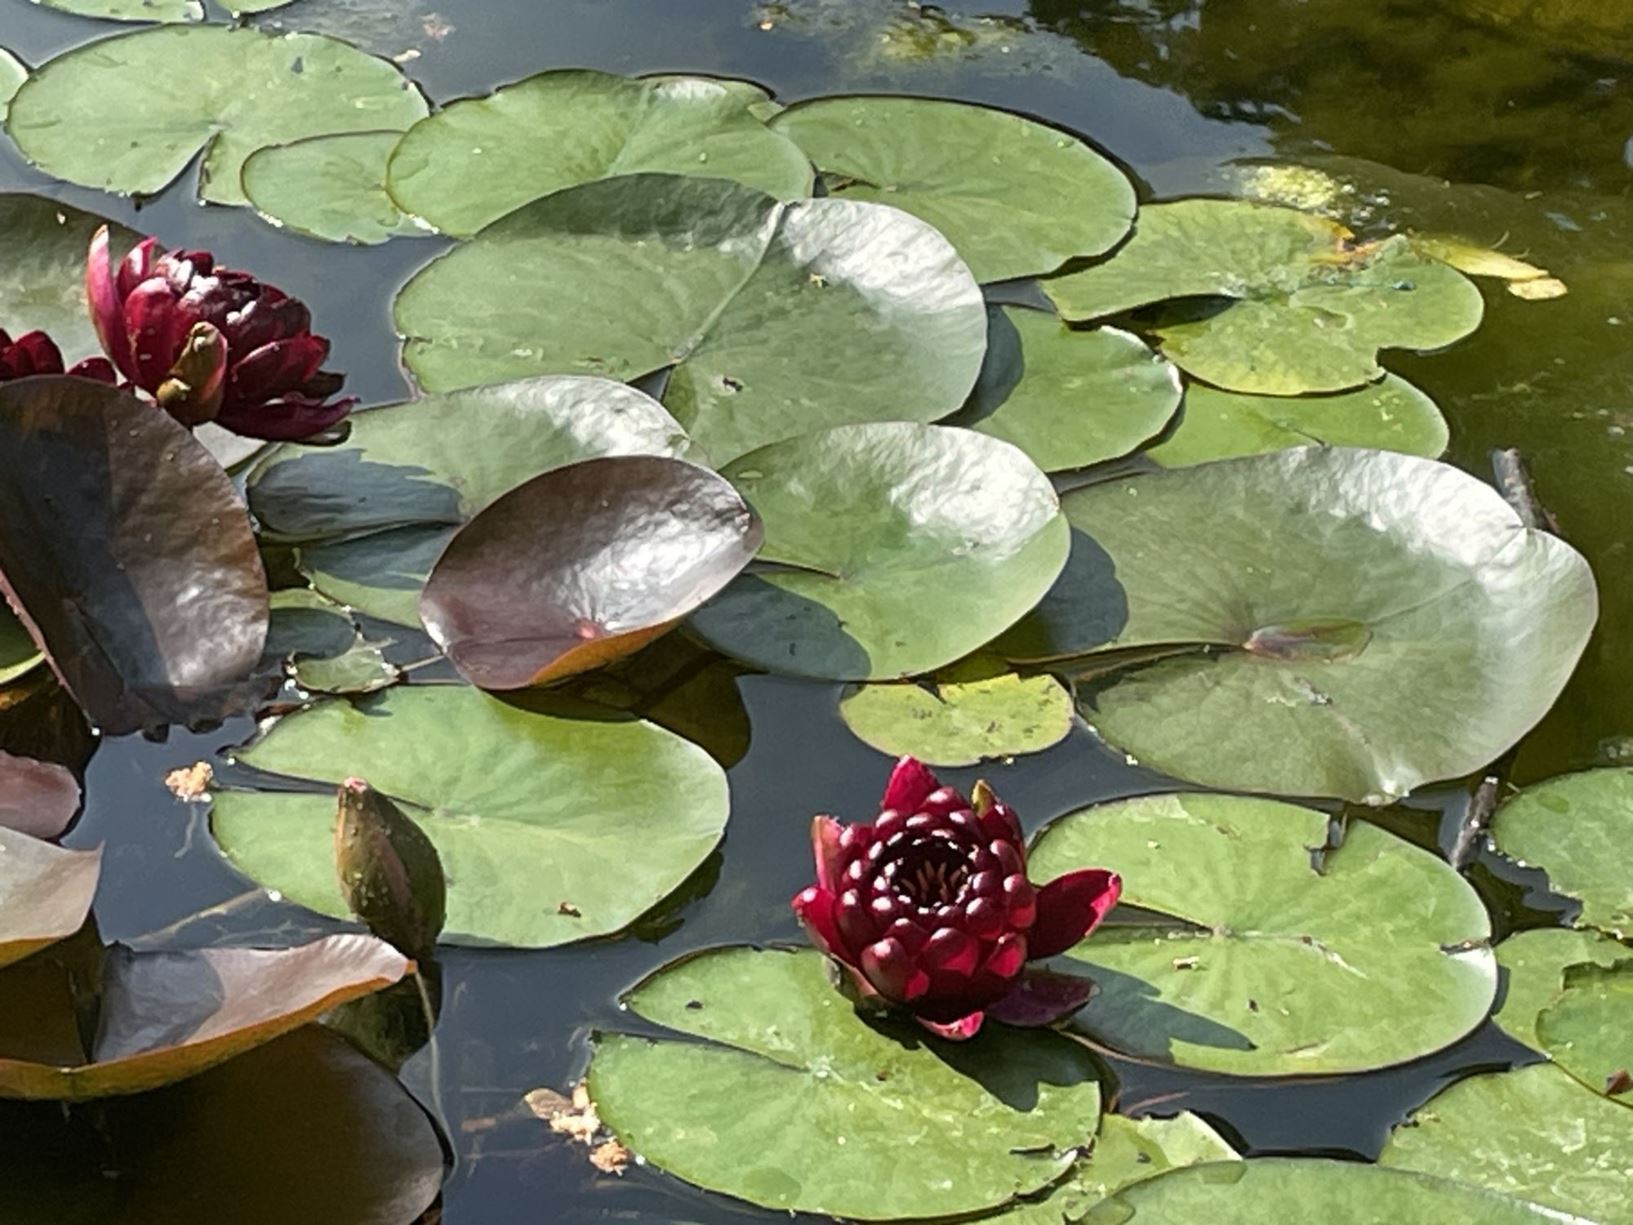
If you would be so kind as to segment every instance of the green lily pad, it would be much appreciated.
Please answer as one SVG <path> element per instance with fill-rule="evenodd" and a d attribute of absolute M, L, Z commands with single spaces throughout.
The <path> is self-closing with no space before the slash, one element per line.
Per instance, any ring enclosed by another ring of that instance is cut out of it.
<path fill-rule="evenodd" d="M 1561 1067 L 1592 1089 L 1618 1096 L 1633 1088 L 1633 1033 L 1628 1023 L 1633 1014 L 1633 949 L 1623 949 L 1627 956 L 1610 967 L 1591 964 L 1571 966 L 1565 970 L 1562 992 L 1540 1015 L 1535 1026 L 1543 1047 Z"/>
<path fill-rule="evenodd" d="M 594 373 L 624 380 L 670 368 L 664 403 L 717 465 L 766 444 L 831 426 L 874 420 L 935 420 L 959 408 L 976 380 L 985 343 L 985 311 L 978 286 L 946 240 L 917 218 L 877 205 L 829 199 L 784 203 L 739 183 L 642 173 L 588 184 L 528 204 L 427 266 L 399 293 L 395 311 L 406 363 L 427 391 L 440 391 L 550 371 Z"/>
<path fill-rule="evenodd" d="M 28 75 L 28 68 L 9 51 L 0 47 L 0 118 L 3 118 L 7 106 Z"/>
<path fill-rule="evenodd" d="M 224 6 L 235 17 L 266 12 L 294 3 L 294 0 L 225 0 Z"/>
<path fill-rule="evenodd" d="M 1587 963 L 1608 967 L 1633 954 L 1633 949 L 1601 933 L 1563 928 L 1548 928 L 1523 931 L 1507 938 L 1495 948 L 1503 975 L 1502 1001 L 1492 1018 L 1510 1036 L 1539 1050 L 1543 1048 L 1537 1025 L 1540 1015 L 1554 1003 L 1565 990 L 1565 974 L 1569 967 Z"/>
<path fill-rule="evenodd" d="M 1384 348 L 1435 349 L 1452 344 L 1478 328 L 1484 304 L 1477 286 L 1447 265 L 1418 254 L 1402 235 L 1374 244 L 1351 246 L 1347 229 L 1330 220 L 1290 209 L 1243 201 L 1193 199 L 1142 208 L 1134 237 L 1105 263 L 1049 281 L 1044 287 L 1064 317 L 1075 322 L 1099 319 L 1174 299 L 1209 298 L 1226 300 L 1196 309 L 1194 319 L 1161 321 L 1154 326 L 1163 354 L 1189 373 L 1229 391 L 1281 395 L 1354 388 L 1382 377 L 1377 355 Z"/>
<path fill-rule="evenodd" d="M 1628 870 L 1628 839 L 1633 836 L 1633 768 L 1603 768 L 1565 775 L 1526 788 L 1499 808 L 1490 828 L 1497 847 L 1504 854 L 1547 871 L 1553 889 L 1583 902 L 1580 923 L 1623 937 L 1633 935 L 1633 873 Z"/>
<path fill-rule="evenodd" d="M 1450 438 L 1447 425 L 1434 401 L 1418 388 L 1391 373 L 1378 384 L 1320 397 L 1254 396 L 1228 392 L 1198 384 L 1187 387 L 1178 427 L 1156 446 L 1144 452 L 1149 459 L 1170 468 L 1315 444 L 1374 448 L 1434 458 L 1443 453 Z"/>
<path fill-rule="evenodd" d="M 976 656 L 917 681 L 850 687 L 840 701 L 840 714 L 851 731 L 868 744 L 892 756 L 912 755 L 933 766 L 973 765 L 982 760 L 1043 751 L 1066 737 L 1074 717 L 1071 695 L 1050 675 L 1020 676 L 995 658 Z"/>
<path fill-rule="evenodd" d="M 280 227 L 322 240 L 374 245 L 398 236 L 427 234 L 428 229 L 403 215 L 384 188 L 386 164 L 402 135 L 399 130 L 322 135 L 257 150 L 248 157 L 242 168 L 242 188 L 250 204 L 263 216 Z"/>
<path fill-rule="evenodd" d="M 86 17 L 129 22 L 172 23 L 199 22 L 204 19 L 204 9 L 199 0 L 34 0 L 46 7 Z"/>
<path fill-rule="evenodd" d="M 41 663 L 44 658 L 25 629 L 0 598 L 0 688 L 25 675 Z"/>
<path fill-rule="evenodd" d="M 993 108 L 941 100 L 891 96 L 825 97 L 791 106 L 770 121 L 771 128 L 792 138 L 823 173 L 831 195 L 893 205 L 923 218 L 947 236 L 982 283 L 1048 273 L 1073 258 L 1100 255 L 1118 243 L 1133 225 L 1137 202 L 1132 184 L 1115 165 L 1072 135 L 1033 120 Z"/>
<path fill-rule="evenodd" d="M 817 952 L 729 947 L 672 963 L 632 990 L 626 1004 L 640 1018 L 704 1042 L 603 1034 L 596 1036 L 588 1086 L 601 1118 L 625 1145 L 648 1161 L 690 1182 L 775 1210 L 817 1212 L 861 1220 L 950 1215 L 990 1208 L 1048 1186 L 1095 1133 L 1102 1099 L 1093 1057 L 1054 1033 L 993 1027 L 962 1047 L 864 1020 L 830 982 L 824 960 Z M 903 1161 L 902 1136 L 935 1136 Z"/>
<path fill-rule="evenodd" d="M 970 653 L 1007 628 L 1033 606 L 1059 573 L 1068 549 L 1068 531 L 1049 480 L 1016 447 L 966 431 L 900 422 L 847 426 L 781 442 L 742 457 L 723 470 L 762 519 L 766 537 L 759 556 L 775 567 L 742 576 L 691 619 L 694 630 L 721 651 L 768 670 L 823 679 L 888 680 L 930 672 Z"/>
<path fill-rule="evenodd" d="M 5 125 L 22 152 L 45 172 L 67 181 L 122 194 L 153 195 L 175 180 L 203 150 L 197 196 L 206 203 L 246 204 L 241 183 L 242 162 L 255 150 L 320 134 L 405 128 L 427 113 L 426 100 L 396 66 L 335 39 L 313 34 L 276 35 L 249 28 L 204 25 L 162 27 L 95 41 L 62 54 L 37 69 L 12 100 Z"/>
<path fill-rule="evenodd" d="M 1633 1151 L 1633 1111 L 1584 1087 L 1558 1067 L 1542 1064 L 1513 1071 L 1472 1077 L 1442 1092 L 1395 1130 L 1378 1159 L 1383 1166 L 1420 1171 L 1518 1197 L 1603 1225 L 1633 1223 L 1633 1208 L 1626 1194 Z"/>
<path fill-rule="evenodd" d="M 1116 650 L 1163 659 L 1116 673 L 1098 687 L 1079 686 L 1081 712 L 1106 739 L 1157 770 L 1211 787 L 1386 803 L 1427 781 L 1456 777 L 1481 768 L 1517 741 L 1548 711 L 1573 669 L 1595 622 L 1597 601 L 1592 573 L 1581 556 L 1558 538 L 1525 527 L 1493 488 L 1450 466 L 1411 456 L 1360 449 L 1300 448 L 1102 483 L 1070 493 L 1062 502 L 1075 531 L 1073 555 L 1055 592 L 999 647 L 1012 659 L 1057 659 Z M 1088 661 L 1115 668 L 1123 656 Z"/>
<path fill-rule="evenodd" d="M 7 966 L 77 932 L 87 916 L 100 876 L 101 850 L 67 850 L 0 824 L 0 966 Z"/>
<path fill-rule="evenodd" d="M 1509 1195 L 1407 1171 L 1382 1169 L 1358 1162 L 1307 1158 L 1261 1158 L 1239 1163 L 1199 1165 L 1166 1174 L 1112 1196 L 1080 1220 L 1082 1225 L 1120 1225 L 1135 1218 L 1143 1225 L 1192 1225 L 1204 1221 L 1228 1225 L 1273 1221 L 1323 1222 L 1327 1225 L 1373 1225 L 1384 1220 L 1439 1225 L 1590 1225 L 1574 1219 L 1567 1223 L 1552 1211 Z"/>
<path fill-rule="evenodd" d="M 519 207 L 560 190 L 604 178 L 650 172 L 734 180 L 786 200 L 810 194 L 813 171 L 801 149 L 750 113 L 741 92 L 705 78 L 635 79 L 597 71 L 571 69 L 544 72 L 483 97 L 454 101 L 410 129 L 391 157 L 386 186 L 401 210 L 448 234 L 471 236 Z"/>
<path fill-rule="evenodd" d="M 343 653 L 327 658 L 309 658 L 296 661 L 291 670 L 296 684 L 311 693 L 356 695 L 372 693 L 395 684 L 402 680 L 403 672 L 385 658 L 380 644 L 368 641 L 360 636 Z"/>
<path fill-rule="evenodd" d="M 407 686 L 388 690 L 359 706 L 333 701 L 288 717 L 236 757 L 261 770 L 332 786 L 348 775 L 365 778 L 420 824 L 437 849 L 448 878 L 446 941 L 547 947 L 620 931 L 679 886 L 719 843 L 729 805 L 724 773 L 704 751 L 652 724 L 585 704 L 540 697 L 528 709 L 504 703 L 463 686 Z M 243 872 L 299 904 L 339 917 L 348 914 L 333 867 L 332 834 L 336 805 L 332 789 L 319 794 L 279 792 L 217 792 L 211 828 L 230 861 Z"/>
<path fill-rule="evenodd" d="M 1091 864 L 1109 866 L 1125 879 L 1123 901 L 1171 917 L 1104 926 L 1068 954 L 1088 965 L 1100 990 L 1074 1022 L 1099 1041 L 1134 1057 L 1241 1076 L 1354 1073 L 1403 1063 L 1451 1045 L 1485 1021 L 1498 986 L 1488 916 L 1474 889 L 1442 860 L 1366 822 L 1351 822 L 1339 849 L 1327 851 L 1328 817 L 1312 809 L 1251 797 L 1172 793 L 1088 808 L 1060 819 L 1040 834 L 1031 857 L 1033 877 L 1042 882 Z"/>
<path fill-rule="evenodd" d="M 0 264 L 0 322 L 14 337 L 35 329 L 47 331 L 60 348 L 68 365 L 102 351 L 89 316 L 84 287 L 84 272 L 90 238 L 101 225 L 109 225 L 111 246 L 122 251 L 139 241 L 140 236 L 118 224 L 50 198 L 22 193 L 0 193 L 0 240 L 8 254 Z"/>
<path fill-rule="evenodd" d="M 774 99 L 770 91 L 757 83 L 743 79 L 696 74 L 657 73 L 640 77 L 642 81 L 654 84 L 669 85 L 694 81 L 703 81 L 717 85 L 738 98 L 756 118 L 766 122 L 786 108 Z"/>
<path fill-rule="evenodd" d="M 1177 372 L 1136 337 L 1111 327 L 1086 331 L 1069 329 L 1051 314 L 1032 310 L 990 307 L 987 351 L 981 374 L 967 405 L 946 423 L 972 429 L 1020 446 L 1044 471 L 1061 471 L 1082 467 L 1127 454 L 1160 433 L 1180 403 L 1181 388 Z"/>

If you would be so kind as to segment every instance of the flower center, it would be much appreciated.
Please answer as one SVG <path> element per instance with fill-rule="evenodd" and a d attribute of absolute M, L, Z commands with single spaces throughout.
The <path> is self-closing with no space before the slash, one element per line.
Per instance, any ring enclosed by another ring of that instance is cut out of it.
<path fill-rule="evenodd" d="M 933 838 L 918 842 L 908 847 L 892 866 L 891 884 L 895 893 L 906 902 L 921 909 L 955 903 L 970 875 L 970 865 L 961 848 L 945 838 Z"/>

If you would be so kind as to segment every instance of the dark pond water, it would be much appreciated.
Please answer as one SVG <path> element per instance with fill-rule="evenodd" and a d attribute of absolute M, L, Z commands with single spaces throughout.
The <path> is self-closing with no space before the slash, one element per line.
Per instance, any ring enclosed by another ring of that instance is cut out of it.
<path fill-rule="evenodd" d="M 590 66 L 631 73 L 682 70 L 754 78 L 785 99 L 853 90 L 917 92 L 976 100 L 1039 115 L 1096 141 L 1138 175 L 1149 198 L 1221 189 L 1220 166 L 1240 157 L 1348 157 L 1484 188 L 1405 184 L 1377 207 L 1377 220 L 1457 230 L 1547 265 L 1572 291 L 1558 302 L 1527 303 L 1488 289 L 1488 320 L 1477 336 L 1451 354 L 1392 363 L 1437 398 L 1453 427 L 1452 461 L 1484 476 L 1491 447 L 1521 447 L 1565 533 L 1592 561 L 1605 597 L 1601 633 L 1557 709 L 1523 746 L 1512 776 L 1519 783 L 1587 765 L 1633 761 L 1633 661 L 1626 537 L 1633 522 L 1633 169 L 1633 48 L 1582 44 L 1571 30 L 1491 27 L 1477 20 L 1478 0 L 1337 4 L 1287 0 L 1007 0 L 980 18 L 873 0 L 470 0 L 304 0 L 274 16 L 289 26 L 340 32 L 387 54 L 416 51 L 406 69 L 439 101 L 555 66 Z M 460 1161 L 446 1189 L 443 1220 L 460 1225 L 595 1221 L 722 1222 L 773 1216 L 713 1199 L 640 1167 L 618 1181 L 593 1176 L 581 1154 L 532 1121 L 500 1120 L 529 1088 L 568 1085 L 583 1068 L 591 1029 L 620 1021 L 617 993 L 676 955 L 721 941 L 798 939 L 786 899 L 809 879 L 805 832 L 810 813 L 869 814 L 887 762 L 852 738 L 836 716 L 837 688 L 754 676 L 741 685 L 753 729 L 750 753 L 732 770 L 733 814 L 728 840 L 685 904 L 635 938 L 544 953 L 448 951 L 439 1042 L 440 1087 Z M 179 189 L 140 208 L 47 182 L 0 149 L 0 187 L 36 189 L 266 273 L 310 303 L 356 393 L 377 403 L 404 393 L 386 308 L 398 284 L 433 252 L 424 242 L 363 251 L 321 246 L 275 231 L 240 211 L 199 208 Z M 96 913 L 105 939 L 134 940 L 247 890 L 210 847 L 202 813 L 173 801 L 162 777 L 249 734 L 247 723 L 158 745 L 132 740 L 102 746 L 89 768 L 86 811 L 70 843 L 109 847 Z M 1373 1156 L 1390 1126 L 1453 1077 L 1526 1055 L 1490 1028 L 1427 1062 L 1361 1078 L 1264 1085 L 1113 1064 L 1124 1112 L 1198 1110 L 1253 1152 L 1308 1151 Z M 1074 807 L 1163 785 L 1079 733 L 1048 753 L 984 771 L 1034 826 Z M 106 30 L 101 24 L 0 0 L 0 42 L 33 63 Z M 1504 927 L 1556 921 L 1538 882 L 1489 862 L 1474 871 Z M 186 933 L 293 940 L 315 929 L 302 913 L 243 903 Z M 1454 784 L 1378 819 L 1428 844 L 1456 828 L 1468 791 Z M 243 1221 L 268 1219 L 252 1147 L 242 1156 Z M 300 1225 L 326 1225 L 320 1154 Z M 40 1112 L 0 1111 L 0 1134 L 51 1124 Z M 423 1052 L 405 1073 L 422 1090 L 432 1073 Z M 190 1178 L 187 1154 L 174 1154 L 176 1179 Z"/>

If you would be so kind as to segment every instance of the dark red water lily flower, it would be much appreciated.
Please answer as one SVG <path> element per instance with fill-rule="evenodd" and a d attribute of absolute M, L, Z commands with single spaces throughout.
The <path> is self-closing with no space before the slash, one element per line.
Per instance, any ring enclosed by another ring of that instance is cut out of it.
<path fill-rule="evenodd" d="M 70 374 L 112 384 L 117 381 L 113 367 L 106 359 L 100 357 L 87 359 L 66 370 L 60 350 L 48 334 L 37 330 L 22 335 L 13 340 L 6 331 L 0 329 L 0 382 L 36 375 Z"/>
<path fill-rule="evenodd" d="M 92 317 L 106 353 L 122 376 L 189 427 L 212 421 L 238 434 L 268 440 L 300 440 L 322 433 L 343 419 L 356 399 L 335 399 L 345 376 L 320 370 L 331 349 L 327 340 L 310 332 L 311 316 L 304 304 L 244 272 L 218 266 L 208 251 L 163 252 L 154 238 L 143 239 L 115 265 L 106 226 L 92 238 L 85 283 Z"/>
<path fill-rule="evenodd" d="M 1028 961 L 1061 953 L 1090 933 L 1117 901 L 1122 885 L 1116 873 L 1097 868 L 1073 872 L 1038 889 L 1026 876 L 1026 849 L 1017 816 L 982 783 L 976 785 L 973 805 L 914 758 L 903 757 L 890 776 L 879 816 L 870 824 L 842 825 L 830 816 L 818 816 L 811 827 L 818 882 L 795 897 L 792 906 L 813 942 L 847 971 L 859 993 L 903 1008 L 937 1035 L 957 1039 L 973 1037 L 987 1016 L 1011 1024 L 1048 1025 L 1084 1005 L 1093 989 L 1090 980 L 1025 968 Z"/>

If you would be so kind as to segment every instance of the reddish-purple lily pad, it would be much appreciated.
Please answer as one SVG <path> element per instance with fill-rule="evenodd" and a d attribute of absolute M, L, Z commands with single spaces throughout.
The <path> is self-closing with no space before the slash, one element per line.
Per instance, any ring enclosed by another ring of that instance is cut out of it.
<path fill-rule="evenodd" d="M 420 597 L 420 618 L 466 679 L 486 689 L 514 689 L 538 685 L 597 668 L 644 647 L 723 589 L 752 559 L 764 535 L 759 520 L 731 484 L 713 472 L 682 460 L 658 456 L 615 456 L 590 459 L 542 474 L 495 501 L 452 537 Z"/>
<path fill-rule="evenodd" d="M 58 764 L 13 755 L 0 749 L 0 825 L 41 839 L 55 838 L 65 830 L 79 809 L 81 794 L 79 784 L 71 771 Z"/>
<path fill-rule="evenodd" d="M 95 893 L 100 872 L 101 850 L 66 850 L 0 825 L 0 966 L 8 965 L 73 934 L 83 924 Z"/>

